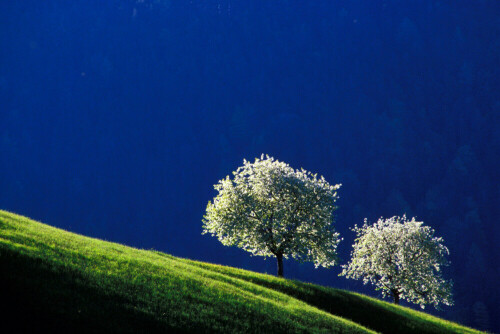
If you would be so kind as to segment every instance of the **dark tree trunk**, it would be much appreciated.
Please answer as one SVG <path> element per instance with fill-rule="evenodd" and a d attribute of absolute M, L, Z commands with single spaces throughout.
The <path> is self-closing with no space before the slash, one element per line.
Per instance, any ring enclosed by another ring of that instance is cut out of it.
<path fill-rule="evenodd" d="M 279 254 L 276 254 L 278 270 L 277 276 L 279 277 L 283 277 L 283 254 L 277 253 Z"/>
<path fill-rule="evenodd" d="M 399 305 L 399 301 L 400 299 L 399 295 L 399 291 L 398 291 L 394 289 L 391 291 L 393 296 L 394 304 Z"/>

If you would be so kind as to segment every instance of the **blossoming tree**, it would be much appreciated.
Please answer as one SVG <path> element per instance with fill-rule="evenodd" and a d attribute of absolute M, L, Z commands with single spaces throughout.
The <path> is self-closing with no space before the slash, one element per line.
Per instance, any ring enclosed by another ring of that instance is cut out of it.
<path fill-rule="evenodd" d="M 285 163 L 263 154 L 260 159 L 256 158 L 254 163 L 244 160 L 244 164 L 233 173 L 233 180 L 228 176 L 213 187 L 218 191 L 218 195 L 208 204 L 203 221 L 203 234 L 209 233 L 219 239 L 223 245 L 239 247 L 257 256 L 276 256 L 278 267 L 278 276 L 283 277 L 283 258 L 291 257 L 299 261 L 312 261 L 316 266 L 331 267 L 337 262 L 336 248 L 340 240 L 339 235 L 332 226 L 337 195 L 340 184 L 331 185 L 324 179 L 303 169 L 295 170 Z"/>
<path fill-rule="evenodd" d="M 408 221 L 406 216 L 400 217 L 395 216 L 387 219 L 381 218 L 371 226 L 367 224 L 367 219 L 362 227 L 356 226 L 352 229 L 357 235 L 351 255 L 351 260 L 347 265 L 343 265 L 342 275 L 354 279 L 362 279 L 364 284 L 370 283 L 374 285 L 377 290 L 382 290 L 383 296 L 392 296 L 394 303 L 399 304 L 400 299 L 405 299 L 412 303 L 419 304 L 423 309 L 425 304 L 433 304 L 436 308 L 440 302 L 446 305 L 453 305 L 451 292 L 452 282 L 442 278 L 441 267 L 448 265 L 446 256 L 450 254 L 441 237 L 434 237 L 435 230 L 414 219 Z"/>

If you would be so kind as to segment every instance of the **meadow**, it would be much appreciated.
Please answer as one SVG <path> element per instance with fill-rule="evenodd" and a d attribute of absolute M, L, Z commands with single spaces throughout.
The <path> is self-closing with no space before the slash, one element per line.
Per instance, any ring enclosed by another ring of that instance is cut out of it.
<path fill-rule="evenodd" d="M 38 332 L 49 330 L 53 332 L 170 333 L 481 333 L 476 330 L 417 311 L 356 293 L 253 272 L 240 269 L 179 258 L 158 251 L 137 249 L 114 243 L 75 234 L 5 211 L 0 211 L 0 280 L 2 302 L 8 309 L 2 314 L 4 326 L 15 326 L 19 332 L 27 331 Z"/>

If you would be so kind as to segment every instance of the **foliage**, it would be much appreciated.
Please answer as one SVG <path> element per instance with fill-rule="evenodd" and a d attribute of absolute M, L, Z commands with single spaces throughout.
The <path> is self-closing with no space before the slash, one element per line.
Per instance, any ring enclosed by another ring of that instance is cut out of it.
<path fill-rule="evenodd" d="M 271 157 L 262 155 L 260 159 L 256 158 L 254 164 L 244 160 L 244 165 L 233 172 L 234 180 L 228 176 L 213 187 L 219 192 L 212 202 L 209 201 L 203 223 L 203 233 L 210 233 L 218 238 L 224 245 L 237 246 L 255 255 L 264 256 L 274 256 L 278 259 L 292 257 L 297 260 L 314 262 L 315 266 L 331 267 L 337 262 L 336 247 L 340 241 L 339 234 L 335 232 L 331 224 L 334 219 L 335 202 L 340 184 L 330 185 L 325 179 L 303 169 L 295 170 L 285 163 L 278 161 Z"/>
<path fill-rule="evenodd" d="M 376 286 L 376 290 L 381 290 L 384 296 L 391 295 L 397 304 L 401 298 L 419 304 L 423 309 L 425 304 L 432 304 L 436 307 L 441 303 L 448 305 L 452 305 L 451 287 L 452 283 L 443 279 L 441 273 L 441 268 L 449 264 L 446 258 L 449 253 L 448 249 L 442 244 L 442 238 L 434 236 L 434 230 L 420 222 L 402 217 L 395 216 L 387 219 L 380 218 L 374 225 L 368 225 L 366 218 L 363 227 L 354 226 L 353 230 L 357 235 L 351 256 L 351 260 L 347 265 L 343 265 L 342 275 L 354 279 L 362 279 L 364 284 L 370 283 Z"/>

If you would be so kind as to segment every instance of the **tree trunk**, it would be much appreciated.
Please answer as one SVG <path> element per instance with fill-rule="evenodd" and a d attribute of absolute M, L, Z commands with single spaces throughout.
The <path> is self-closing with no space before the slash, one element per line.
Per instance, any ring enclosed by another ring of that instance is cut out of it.
<path fill-rule="evenodd" d="M 276 253 L 277 263 L 278 271 L 277 276 L 279 277 L 283 277 L 283 254 L 279 253 L 277 255 Z"/>
<path fill-rule="evenodd" d="M 400 301 L 399 293 L 396 289 L 392 289 L 392 291 L 391 291 L 393 296 L 394 304 L 399 305 L 399 299 Z"/>

